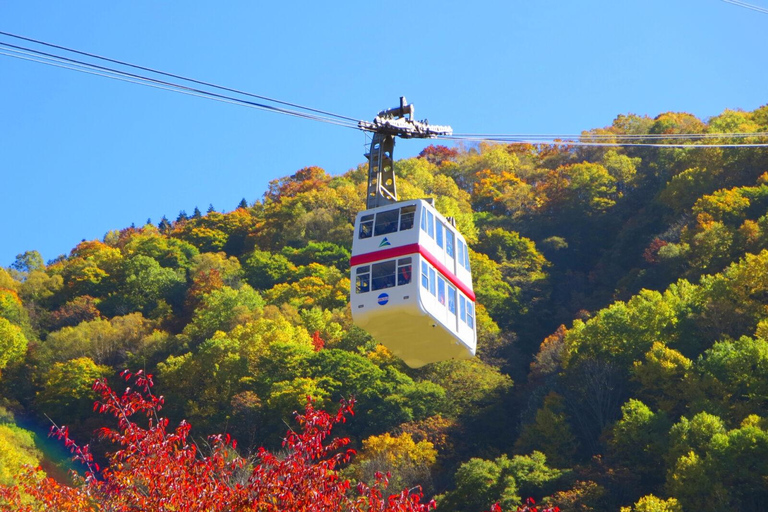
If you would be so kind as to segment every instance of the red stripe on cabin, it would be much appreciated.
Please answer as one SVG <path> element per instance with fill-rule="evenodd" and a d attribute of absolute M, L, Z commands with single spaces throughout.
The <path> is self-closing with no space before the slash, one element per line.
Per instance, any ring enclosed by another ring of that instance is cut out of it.
<path fill-rule="evenodd" d="M 476 301 L 476 297 L 473 291 L 464 283 L 457 278 L 444 264 L 439 261 L 421 245 L 415 243 L 368 253 L 354 256 L 350 258 L 350 266 L 354 266 L 368 264 L 375 262 L 397 258 L 417 253 L 421 255 L 443 275 L 446 279 L 460 290 L 466 296 L 472 301 Z M 419 270 L 416 274 L 421 274 Z"/>
<path fill-rule="evenodd" d="M 350 265 L 354 266 L 366 264 L 382 260 L 386 260 L 420 252 L 420 247 L 418 243 L 414 243 L 403 246 L 390 248 L 354 256 L 350 258 Z"/>

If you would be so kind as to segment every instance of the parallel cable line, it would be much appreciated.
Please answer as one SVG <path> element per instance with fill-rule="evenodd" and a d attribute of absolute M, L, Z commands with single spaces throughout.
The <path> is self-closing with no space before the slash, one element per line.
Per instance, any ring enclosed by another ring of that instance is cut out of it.
<path fill-rule="evenodd" d="M 359 129 L 357 124 L 344 121 L 267 105 L 177 84 L 80 61 L 0 42 L 0 47 L 6 47 L 5 51 L 0 49 L 0 55 L 12 57 L 66 69 L 156 88 L 203 98 L 216 100 L 221 102 L 240 105 L 263 110 L 355 129 Z"/>
<path fill-rule="evenodd" d="M 758 6 L 737 0 L 723 0 L 724 2 L 732 4 L 741 7 L 759 12 L 766 14 L 768 14 L 768 9 Z"/>
<path fill-rule="evenodd" d="M 173 74 L 37 40 L 0 31 L 3 35 L 140 70 L 197 84 L 308 111 L 314 114 L 277 107 L 125 71 L 0 41 L 0 55 L 6 56 L 155 88 L 257 109 L 326 123 L 366 132 L 375 130 L 359 124 L 359 120 L 325 111 L 308 107 Z M 711 140 L 755 138 L 768 138 L 768 132 L 744 133 L 625 134 L 593 133 L 585 132 L 579 135 L 567 134 L 467 134 L 439 135 L 434 137 L 445 140 L 476 142 L 524 143 L 534 145 L 554 145 L 608 147 L 647 147 L 692 149 L 697 148 L 729 148 L 768 147 L 768 143 L 747 142 L 743 143 L 693 143 Z M 691 143 L 663 143 L 647 142 L 656 140 L 679 140 Z M 730 3 L 743 4 L 737 0 L 723 0 Z"/>
<path fill-rule="evenodd" d="M 317 109 L 264 96 L 203 81 L 179 75 L 110 58 L 34 39 L 6 32 L 0 31 L 0 35 L 23 40 L 37 44 L 101 60 L 128 67 L 194 83 L 201 85 L 218 89 L 279 104 L 351 121 L 358 122 L 357 119 Z"/>
<path fill-rule="evenodd" d="M 456 141 L 514 143 L 536 145 L 576 146 L 591 147 L 643 147 L 666 148 L 696 149 L 709 148 L 745 148 L 768 147 L 768 142 L 764 143 L 746 143 L 736 144 L 732 143 L 722 144 L 717 143 L 713 144 L 683 144 L 628 142 L 589 142 L 558 139 L 527 139 L 522 137 L 518 138 L 466 137 L 458 136 L 438 136 L 439 139 Z M 729 134 L 723 134 L 718 138 L 729 138 Z"/>
<path fill-rule="evenodd" d="M 695 140 L 712 138 L 714 139 L 726 136 L 730 138 L 768 137 L 768 132 L 754 132 L 718 133 L 693 133 L 671 134 L 596 134 L 585 132 L 581 134 L 486 134 L 456 133 L 452 134 L 457 137 L 467 138 L 488 139 L 501 138 L 505 139 L 524 138 L 531 140 L 535 140 L 572 139 L 579 138 L 601 140 L 612 140 L 616 139 L 623 140 L 668 139 L 686 139 Z"/>

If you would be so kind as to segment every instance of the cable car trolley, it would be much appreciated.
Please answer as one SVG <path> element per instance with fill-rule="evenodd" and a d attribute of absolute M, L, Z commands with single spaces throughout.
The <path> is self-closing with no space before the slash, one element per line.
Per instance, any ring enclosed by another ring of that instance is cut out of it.
<path fill-rule="evenodd" d="M 413 107 L 402 98 L 400 107 L 379 113 L 373 123 L 361 123 L 361 128 L 375 132 L 369 154 L 369 170 L 367 210 L 357 213 L 351 260 L 351 306 L 353 322 L 370 333 L 410 367 L 417 368 L 429 363 L 451 359 L 467 359 L 474 356 L 476 349 L 475 296 L 473 290 L 467 244 L 452 219 L 443 217 L 434 207 L 432 200 L 397 201 L 392 153 L 394 146 L 394 136 L 411 137 L 427 137 L 451 133 L 450 127 L 434 126 L 404 117 L 413 115 Z"/>

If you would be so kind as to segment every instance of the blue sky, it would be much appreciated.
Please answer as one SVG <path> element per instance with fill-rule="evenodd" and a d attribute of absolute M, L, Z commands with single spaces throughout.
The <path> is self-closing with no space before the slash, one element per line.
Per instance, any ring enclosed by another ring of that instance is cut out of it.
<path fill-rule="evenodd" d="M 372 119 L 380 109 L 394 107 L 403 94 L 416 106 L 416 116 L 464 133 L 573 133 L 608 125 L 621 112 L 654 116 L 667 111 L 686 111 L 705 119 L 728 108 L 751 110 L 768 103 L 768 53 L 764 44 L 768 15 L 718 0 L 572 1 L 382 2 L 205 2 L 199 1 L 65 2 L 0 0 L 0 30 L 362 119 Z M 365 136 L 357 131 L 139 86 L 0 56 L 0 266 L 11 265 L 17 253 L 38 249 L 46 260 L 68 252 L 82 239 L 102 238 L 106 231 L 177 216 L 180 210 L 206 209 L 210 203 L 219 211 L 233 210 L 242 197 L 251 202 L 260 199 L 270 181 L 312 164 L 338 175 L 364 161 Z M 416 155 L 429 141 L 398 141 L 396 159 Z M 752 0 L 753 4 L 768 8 L 768 0 Z"/>

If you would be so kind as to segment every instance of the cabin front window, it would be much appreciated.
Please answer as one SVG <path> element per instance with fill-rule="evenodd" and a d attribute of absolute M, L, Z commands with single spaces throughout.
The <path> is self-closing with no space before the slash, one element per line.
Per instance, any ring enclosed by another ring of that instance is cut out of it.
<path fill-rule="evenodd" d="M 374 235 L 377 236 L 395 232 L 398 230 L 399 209 L 395 209 L 377 213 L 374 228 Z"/>
<path fill-rule="evenodd" d="M 356 273 L 356 293 L 364 293 L 370 291 L 370 266 L 366 265 L 357 268 Z"/>
<path fill-rule="evenodd" d="M 361 239 L 370 238 L 373 233 L 373 229 L 374 215 L 366 215 L 362 216 L 359 230 L 359 238 Z"/>
<path fill-rule="evenodd" d="M 415 211 L 416 207 L 415 206 L 406 206 L 401 208 L 400 217 L 400 231 L 412 229 L 414 224 Z"/>
<path fill-rule="evenodd" d="M 395 260 L 378 263 L 372 265 L 372 290 L 378 290 L 394 287 L 396 282 L 396 264 Z"/>

